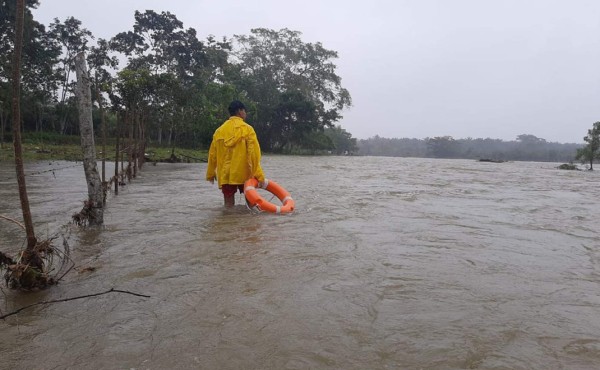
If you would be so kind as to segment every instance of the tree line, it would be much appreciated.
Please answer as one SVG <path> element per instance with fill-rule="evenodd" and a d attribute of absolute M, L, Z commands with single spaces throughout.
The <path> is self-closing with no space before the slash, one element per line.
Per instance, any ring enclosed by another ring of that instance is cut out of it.
<path fill-rule="evenodd" d="M 96 38 L 74 16 L 63 20 L 56 19 L 47 26 L 35 21 L 31 10 L 39 5 L 39 0 L 26 0 L 25 6 L 21 98 L 23 131 L 48 131 L 66 135 L 79 135 L 74 76 L 74 61 L 77 54 L 85 52 L 94 102 L 94 127 L 100 128 L 104 119 L 106 134 L 111 137 L 126 136 L 131 130 L 136 138 L 161 145 L 208 148 L 214 131 L 227 117 L 227 106 L 232 99 L 241 99 L 248 107 L 248 121 L 255 126 L 262 147 L 269 152 L 313 152 L 346 150 L 335 146 L 351 146 L 351 135 L 336 124 L 342 117 L 341 112 L 352 104 L 350 93 L 342 85 L 333 61 L 338 57 L 337 52 L 327 49 L 320 43 L 303 42 L 300 32 L 287 29 L 273 30 L 263 28 L 253 29 L 249 35 L 236 35 L 229 39 L 210 36 L 201 40 L 194 28 L 186 28 L 174 14 L 150 10 L 135 12 L 133 28 L 118 33 L 108 40 Z M 14 47 L 15 1 L 0 1 L 0 141 L 9 141 L 12 122 L 10 106 L 10 58 Z"/>
<path fill-rule="evenodd" d="M 549 142 L 544 139 L 528 134 L 521 134 L 513 141 L 506 141 L 488 138 L 484 139 L 455 139 L 450 136 L 446 136 L 421 139 L 388 139 L 377 136 L 364 140 L 358 140 L 358 155 L 365 155 L 442 158 L 485 159 L 503 161 L 537 161 L 560 162 L 571 162 L 577 158 L 578 151 L 583 148 L 583 144 Z"/>

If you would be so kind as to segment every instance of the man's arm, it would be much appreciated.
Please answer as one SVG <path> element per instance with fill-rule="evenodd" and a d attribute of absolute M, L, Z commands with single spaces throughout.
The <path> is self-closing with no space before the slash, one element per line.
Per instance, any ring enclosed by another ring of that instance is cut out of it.
<path fill-rule="evenodd" d="M 208 154 L 208 163 L 206 173 L 206 180 L 212 182 L 210 183 L 214 183 L 214 181 L 216 174 L 217 159 L 216 156 L 216 148 L 213 140 L 211 143 Z"/>
<path fill-rule="evenodd" d="M 252 175 L 255 178 L 260 182 L 264 182 L 265 176 L 260 164 L 261 158 L 261 151 L 259 143 L 256 135 L 253 129 L 247 141 L 248 149 L 248 162 L 249 162 Z"/>

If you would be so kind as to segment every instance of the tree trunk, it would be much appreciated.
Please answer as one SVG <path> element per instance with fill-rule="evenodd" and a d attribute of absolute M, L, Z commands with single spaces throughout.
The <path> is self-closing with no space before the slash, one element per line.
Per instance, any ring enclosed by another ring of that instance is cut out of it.
<path fill-rule="evenodd" d="M 107 134 L 105 114 L 103 107 L 103 103 L 101 94 L 100 89 L 97 89 L 97 99 L 100 113 L 101 121 L 102 145 L 102 175 L 101 179 L 102 183 L 103 201 L 103 205 L 107 204 L 106 203 L 106 195 L 110 186 L 106 180 L 106 150 Z M 98 86 L 98 84 L 95 85 Z"/>
<path fill-rule="evenodd" d="M 103 192 L 103 199 L 105 205 L 105 195 L 108 190 L 108 186 L 106 180 L 106 148 L 107 134 L 105 116 L 103 107 L 103 103 L 100 89 L 98 87 L 98 83 L 97 80 L 95 84 L 96 88 L 97 104 L 98 102 L 99 110 L 101 121 L 102 147 L 101 177 Z"/>
<path fill-rule="evenodd" d="M 146 130 L 145 126 L 147 117 L 147 113 L 142 116 L 142 118 L 140 121 L 140 161 L 139 168 L 141 169 L 145 162 L 146 156 L 145 157 L 146 151 L 146 139 L 145 141 L 146 134 Z"/>
<path fill-rule="evenodd" d="M 86 179 L 88 187 L 89 204 L 90 212 L 89 225 L 103 225 L 103 196 L 101 180 L 97 170 L 96 154 L 93 127 L 91 94 L 90 83 L 84 53 L 82 52 L 75 57 L 77 84 L 77 96 L 79 112 L 79 122 L 82 148 L 83 152 L 83 162 Z"/>
<path fill-rule="evenodd" d="M 169 131 L 167 145 L 169 148 L 171 145 L 173 133 L 174 123 L 171 123 L 171 125 Z"/>
<path fill-rule="evenodd" d="M 35 235 L 27 192 L 26 187 L 22 153 L 20 122 L 21 121 L 20 112 L 20 78 L 21 56 L 23 41 L 24 7 L 24 0 L 17 0 L 16 15 L 15 38 L 15 45 L 12 64 L 12 109 L 13 131 L 13 138 L 17 179 L 21 204 L 27 239 L 27 250 L 33 250 L 37 241 Z"/>
<path fill-rule="evenodd" d="M 121 126 L 121 132 L 122 144 L 121 146 L 123 147 L 120 152 L 120 162 L 121 170 L 120 168 L 121 180 L 123 184 L 125 180 L 124 160 L 125 156 L 125 152 L 127 149 L 126 135 L 127 125 L 129 114 L 129 110 L 128 112 L 127 108 L 123 114 L 123 120 Z"/>
<path fill-rule="evenodd" d="M 67 121 L 66 113 L 64 113 L 62 117 L 61 115 L 60 122 L 60 133 L 61 135 L 65 135 L 66 133 L 66 119 Z"/>
<path fill-rule="evenodd" d="M 33 109 L 35 113 L 36 123 L 36 132 L 40 132 L 42 131 L 43 117 L 43 107 L 42 103 L 38 103 L 40 104 L 35 104 Z"/>
<path fill-rule="evenodd" d="M 139 139 L 140 135 L 139 124 L 141 113 L 141 109 L 135 116 L 135 118 L 133 122 L 134 126 L 133 131 L 134 129 L 133 141 L 134 149 L 133 154 L 134 152 L 133 163 L 133 176 L 134 180 L 137 176 L 137 173 L 139 161 L 139 145 L 140 141 Z"/>
<path fill-rule="evenodd" d="M 4 148 L 5 132 L 5 116 L 3 111 L 1 107 L 0 109 L 0 148 L 2 149 Z"/>
<path fill-rule="evenodd" d="M 128 148 L 128 164 L 127 169 L 128 183 L 132 181 L 133 173 L 134 139 L 134 126 L 136 111 L 133 107 L 130 112 L 128 123 L 129 127 Z"/>
<path fill-rule="evenodd" d="M 119 185 L 119 159 L 120 143 L 121 129 L 119 123 L 121 119 L 120 118 L 121 114 L 117 113 L 116 118 L 116 142 L 115 165 L 114 171 L 115 191 L 115 195 L 118 195 Z"/>

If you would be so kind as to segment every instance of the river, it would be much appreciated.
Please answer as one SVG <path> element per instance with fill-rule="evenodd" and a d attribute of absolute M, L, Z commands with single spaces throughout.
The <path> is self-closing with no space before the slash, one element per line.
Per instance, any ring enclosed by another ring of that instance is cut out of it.
<path fill-rule="evenodd" d="M 264 172 L 289 190 L 297 204 L 292 215 L 254 214 L 243 205 L 225 210 L 219 189 L 203 180 L 206 164 L 147 164 L 130 184 L 108 197 L 103 230 L 84 230 L 65 226 L 74 212 L 80 210 L 87 191 L 82 165 L 71 162 L 38 162 L 26 164 L 27 182 L 37 236 L 51 236 L 59 230 L 72 230 L 68 241 L 77 266 L 57 285 L 40 292 L 20 293 L 1 288 L 0 311 L 6 313 L 32 303 L 119 289 L 151 296 L 147 298 L 119 293 L 32 307 L 0 322 L 0 369 L 506 369 L 595 369 L 600 365 L 600 174 L 596 171 L 561 171 L 556 163 L 515 162 L 492 163 L 463 160 L 369 157 L 314 157 L 263 156 Z M 13 163 L 0 163 L 0 214 L 21 220 Z M 24 243 L 24 233 L 18 226 L 0 219 L 0 250 L 14 254 Z"/>

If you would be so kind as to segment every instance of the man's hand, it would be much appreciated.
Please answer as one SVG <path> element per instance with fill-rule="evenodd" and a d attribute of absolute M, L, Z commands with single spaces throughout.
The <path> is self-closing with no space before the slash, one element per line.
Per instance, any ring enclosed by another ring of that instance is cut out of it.
<path fill-rule="evenodd" d="M 257 187 L 259 188 L 263 188 L 264 189 L 268 183 L 267 181 L 266 183 L 266 178 L 263 177 L 263 181 L 260 181 L 258 177 L 255 176 L 252 178 L 256 179 L 257 183 Z"/>
<path fill-rule="evenodd" d="M 214 184 L 215 178 L 213 177 L 207 180 L 208 181 L 212 184 Z"/>

